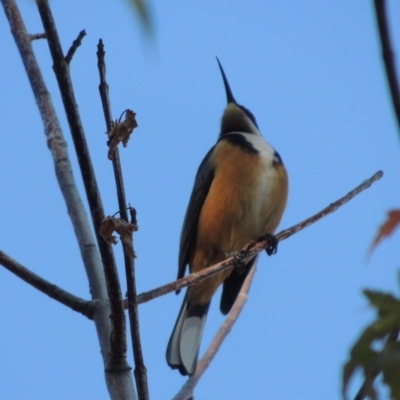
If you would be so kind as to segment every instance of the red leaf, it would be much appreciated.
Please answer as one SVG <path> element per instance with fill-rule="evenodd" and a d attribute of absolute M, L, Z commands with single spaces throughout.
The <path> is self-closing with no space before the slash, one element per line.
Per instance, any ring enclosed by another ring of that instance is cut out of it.
<path fill-rule="evenodd" d="M 369 253 L 371 254 L 381 240 L 391 235 L 395 229 L 400 223 L 400 209 L 396 209 L 388 212 L 388 216 L 385 222 L 380 227 L 374 240 L 370 246 Z"/>

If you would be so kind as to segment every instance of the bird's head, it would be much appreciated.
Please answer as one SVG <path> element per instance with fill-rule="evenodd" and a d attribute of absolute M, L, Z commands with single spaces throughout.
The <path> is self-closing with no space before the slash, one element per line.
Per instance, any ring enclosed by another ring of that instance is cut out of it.
<path fill-rule="evenodd" d="M 251 133 L 260 135 L 255 117 L 247 108 L 237 103 L 233 95 L 224 71 L 220 62 L 217 57 L 217 60 L 223 79 L 227 100 L 227 106 L 224 111 L 221 122 L 221 126 L 220 137 L 228 133 L 235 132 Z"/>

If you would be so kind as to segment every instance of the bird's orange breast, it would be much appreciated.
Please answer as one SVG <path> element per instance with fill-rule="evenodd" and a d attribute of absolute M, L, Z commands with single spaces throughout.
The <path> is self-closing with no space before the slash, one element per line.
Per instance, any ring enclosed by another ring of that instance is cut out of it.
<path fill-rule="evenodd" d="M 220 141 L 215 148 L 210 161 L 215 166 L 215 176 L 199 216 L 196 236 L 191 250 L 189 263 L 191 272 L 196 272 L 225 259 L 228 253 L 241 249 L 248 241 L 256 239 L 266 232 L 273 233 L 278 225 L 286 203 L 287 189 L 287 181 L 286 172 L 283 165 L 275 166 L 266 164 L 259 154 L 244 151 L 238 146 L 233 145 L 225 141 Z M 219 286 L 230 274 L 233 269 L 228 269 L 205 280 L 189 288 L 188 295 L 192 302 L 203 304 L 208 302 Z"/>

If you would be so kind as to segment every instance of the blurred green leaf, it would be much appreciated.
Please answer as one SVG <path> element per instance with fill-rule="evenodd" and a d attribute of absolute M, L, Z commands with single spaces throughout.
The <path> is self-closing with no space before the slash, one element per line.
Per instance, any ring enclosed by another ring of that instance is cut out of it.
<path fill-rule="evenodd" d="M 400 400 L 400 344 L 397 340 L 397 334 L 400 329 L 400 300 L 391 294 L 377 291 L 368 290 L 364 290 L 364 294 L 368 299 L 371 306 L 375 308 L 378 314 L 377 318 L 373 323 L 366 327 L 350 351 L 350 358 L 343 367 L 343 395 L 345 396 L 349 381 L 359 367 L 362 369 L 365 377 L 364 392 L 369 398 L 373 400 L 377 399 L 377 394 L 373 386 L 373 382 L 378 373 L 382 372 L 384 381 L 389 387 L 391 392 L 391 399 Z M 381 341 L 388 337 L 385 344 L 382 343 L 382 350 L 376 350 L 373 346 L 377 341 Z"/>
<path fill-rule="evenodd" d="M 391 294 L 376 291 L 368 290 L 364 290 L 363 293 L 368 299 L 371 305 L 375 307 L 379 313 L 384 315 L 387 313 L 395 312 L 400 312 L 400 300 L 395 297 Z"/>
<path fill-rule="evenodd" d="M 383 380 L 389 387 L 391 391 L 391 398 L 396 400 L 400 400 L 400 342 L 388 344 L 382 353 L 382 364 Z"/>
<path fill-rule="evenodd" d="M 153 32 L 153 26 L 150 9 L 148 0 L 127 0 L 130 5 L 139 16 L 139 18 L 144 28 L 151 33 Z"/>

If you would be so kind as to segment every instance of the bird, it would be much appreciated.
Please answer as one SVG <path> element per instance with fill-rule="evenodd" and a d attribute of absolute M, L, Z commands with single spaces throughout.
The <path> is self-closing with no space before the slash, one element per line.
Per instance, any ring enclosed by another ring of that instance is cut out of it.
<path fill-rule="evenodd" d="M 269 254 L 275 252 L 277 243 L 274 233 L 280 221 L 286 205 L 288 193 L 288 174 L 279 153 L 263 139 L 254 116 L 248 109 L 236 102 L 222 66 L 217 56 L 218 65 L 221 73 L 227 99 L 227 105 L 222 116 L 219 135 L 216 143 L 205 156 L 198 169 L 183 224 L 180 241 L 177 279 L 184 277 L 188 265 L 190 273 L 197 272 L 221 261 L 243 248 L 246 244 L 259 238 L 266 234 L 275 239 L 275 248 L 266 249 Z M 195 372 L 204 327 L 211 300 L 220 285 L 223 285 L 220 303 L 220 311 L 225 315 L 230 311 L 249 272 L 255 264 L 257 255 L 250 260 L 245 260 L 240 268 L 231 267 L 187 288 L 180 311 L 168 344 L 166 354 L 167 363 L 173 369 L 178 369 L 181 374 L 191 376 Z"/>

